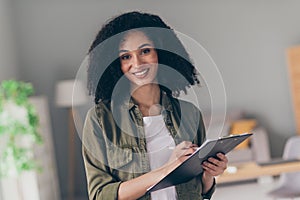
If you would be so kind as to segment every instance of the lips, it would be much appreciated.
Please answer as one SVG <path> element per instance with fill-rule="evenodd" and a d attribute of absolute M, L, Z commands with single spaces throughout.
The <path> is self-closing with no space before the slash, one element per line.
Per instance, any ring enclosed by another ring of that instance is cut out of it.
<path fill-rule="evenodd" d="M 131 73 L 137 77 L 142 78 L 140 77 L 144 77 L 149 71 L 149 68 L 148 68 L 141 70 L 137 72 Z"/>

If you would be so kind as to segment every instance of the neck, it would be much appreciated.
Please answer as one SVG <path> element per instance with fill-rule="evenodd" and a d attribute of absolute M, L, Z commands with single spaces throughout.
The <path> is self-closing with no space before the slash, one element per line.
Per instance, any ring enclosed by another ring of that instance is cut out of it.
<path fill-rule="evenodd" d="M 155 107 L 161 107 L 159 106 L 160 102 L 160 89 L 158 84 L 148 84 L 140 87 L 139 88 L 132 91 L 132 96 L 135 101 L 139 107 L 144 116 L 155 115 L 159 114 L 161 110 Z"/>

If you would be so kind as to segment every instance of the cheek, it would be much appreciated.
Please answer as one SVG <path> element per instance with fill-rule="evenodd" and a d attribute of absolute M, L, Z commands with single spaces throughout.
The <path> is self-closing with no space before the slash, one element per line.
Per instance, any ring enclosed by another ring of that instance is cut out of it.
<path fill-rule="evenodd" d="M 152 56 L 152 63 L 158 63 L 158 56 L 156 50 L 155 52 Z"/>
<path fill-rule="evenodd" d="M 123 63 L 121 63 L 121 70 L 125 75 L 129 70 L 129 66 Z"/>
<path fill-rule="evenodd" d="M 153 69 L 156 77 L 158 73 L 158 64 L 156 64 L 152 67 L 155 69 Z"/>

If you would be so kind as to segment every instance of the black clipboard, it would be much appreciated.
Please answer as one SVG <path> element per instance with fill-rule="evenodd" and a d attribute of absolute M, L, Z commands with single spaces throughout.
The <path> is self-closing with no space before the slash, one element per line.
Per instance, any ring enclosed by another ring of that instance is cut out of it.
<path fill-rule="evenodd" d="M 146 190 L 148 193 L 165 188 L 171 186 L 186 182 L 203 172 L 203 168 L 202 168 L 201 164 L 210 157 L 214 157 L 217 153 L 222 152 L 220 153 L 226 154 L 236 147 L 239 144 L 252 135 L 252 133 L 245 133 L 243 134 L 226 136 L 218 139 L 209 139 L 204 142 L 190 157 L 177 167 L 158 182 Z"/>

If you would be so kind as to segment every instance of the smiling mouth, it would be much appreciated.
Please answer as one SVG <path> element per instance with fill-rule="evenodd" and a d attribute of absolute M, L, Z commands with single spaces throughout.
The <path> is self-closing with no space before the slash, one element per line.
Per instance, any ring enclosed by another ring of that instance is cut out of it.
<path fill-rule="evenodd" d="M 133 73 L 133 75 L 138 76 L 136 77 L 141 77 L 147 74 L 148 71 L 149 73 L 149 68 L 145 69 L 141 71 Z"/>

